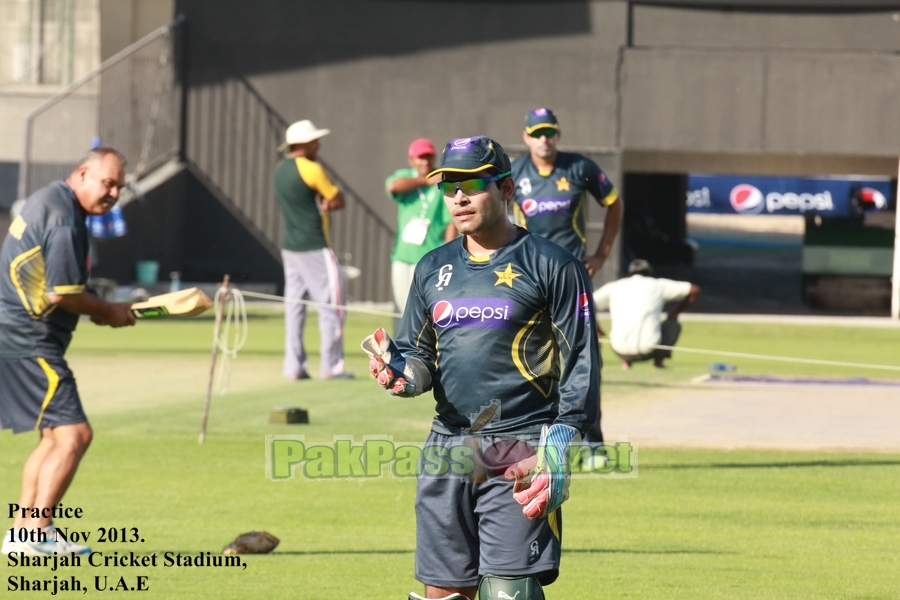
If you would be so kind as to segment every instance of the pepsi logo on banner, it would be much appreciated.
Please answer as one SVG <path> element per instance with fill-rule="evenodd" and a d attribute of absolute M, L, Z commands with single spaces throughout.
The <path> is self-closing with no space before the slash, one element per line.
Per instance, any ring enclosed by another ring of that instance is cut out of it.
<path fill-rule="evenodd" d="M 884 194 L 876 189 L 869 187 L 864 187 L 858 192 L 858 196 L 860 204 L 871 208 L 880 209 L 885 208 L 887 204 L 887 200 Z"/>
<path fill-rule="evenodd" d="M 793 177 L 690 174 L 688 178 L 685 202 L 689 213 L 739 214 L 746 215 L 820 215 L 834 217 L 857 217 L 867 212 L 887 209 L 892 202 L 893 190 L 891 178 L 870 176 Z"/>
<path fill-rule="evenodd" d="M 744 214 L 757 214 L 761 213 L 765 206 L 762 192 L 754 186 L 747 184 L 739 184 L 732 189 L 730 195 L 730 202 L 735 211 Z"/>

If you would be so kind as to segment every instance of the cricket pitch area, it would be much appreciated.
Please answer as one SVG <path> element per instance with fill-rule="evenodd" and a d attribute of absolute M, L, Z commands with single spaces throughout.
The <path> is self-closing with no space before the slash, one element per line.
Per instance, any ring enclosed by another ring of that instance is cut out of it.
<path fill-rule="evenodd" d="M 344 338 L 348 366 L 356 380 L 288 382 L 281 377 L 284 321 L 276 309 L 251 310 L 248 343 L 230 367 L 226 395 L 214 395 L 205 445 L 197 444 L 212 338 L 212 318 L 141 323 L 130 329 L 112 331 L 81 322 L 68 356 L 96 436 L 63 503 L 84 508 L 84 517 L 57 524 L 90 535 L 86 543 L 105 555 L 160 555 L 160 567 L 94 566 L 47 568 L 0 566 L 4 591 L 10 577 L 46 580 L 79 578 L 95 597 L 94 577 L 108 577 L 108 583 L 145 577 L 149 589 L 140 598 L 403 598 L 422 587 L 413 579 L 415 481 L 390 477 L 313 480 L 299 476 L 279 482 L 266 478 L 266 435 L 296 435 L 315 442 L 331 442 L 335 436 L 390 436 L 397 442 L 422 442 L 434 411 L 431 398 L 401 399 L 389 397 L 370 382 L 359 340 L 389 319 L 350 313 Z M 565 507 L 562 567 L 559 581 L 544 589 L 548 599 L 845 598 L 895 598 L 900 584 L 900 501 L 900 372 L 675 353 L 669 368 L 658 372 L 645 363 L 623 372 L 608 347 L 603 347 L 603 423 L 608 442 L 628 438 L 637 448 L 638 475 L 630 478 L 578 477 Z M 896 366 L 900 328 L 687 320 L 679 346 Z M 216 555 L 240 533 L 267 530 L 282 541 L 272 554 L 241 556 L 246 567 L 163 566 L 163 555 Z M 0 492 L 5 506 L 17 501 L 22 466 L 37 435 L 0 433 Z M 714 361 L 735 364 L 734 375 L 817 380 L 868 378 L 884 385 L 815 383 L 697 381 Z M 267 422 L 272 407 L 299 406 L 309 411 L 310 424 L 277 425 Z M 97 542 L 99 529 L 139 529 L 141 542 Z M 313 316 L 306 332 L 316 374 L 317 324 Z M 49 597 L 47 590 L 20 597 Z"/>

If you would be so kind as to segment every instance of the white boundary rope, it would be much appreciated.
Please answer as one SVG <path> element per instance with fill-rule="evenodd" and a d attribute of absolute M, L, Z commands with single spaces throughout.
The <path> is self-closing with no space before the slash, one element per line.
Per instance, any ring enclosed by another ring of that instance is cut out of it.
<path fill-rule="evenodd" d="M 652 348 L 690 353 L 769 361 L 847 367 L 866 369 L 895 371 L 900 372 L 900 366 L 884 365 L 813 359 L 724 351 L 671 346 L 656 345 Z M 403 316 L 393 312 L 316 302 L 299 299 L 289 299 L 281 296 L 244 291 L 242 295 L 263 299 L 321 307 L 339 309 L 349 312 L 355 312 L 395 318 L 399 318 Z M 606 344 L 610 343 L 608 339 L 601 339 L 600 342 Z"/>
<path fill-rule="evenodd" d="M 300 304 L 308 306 L 330 308 L 350 312 L 355 312 L 388 317 L 401 318 L 402 314 L 374 309 L 370 309 L 359 307 L 349 307 L 345 305 L 340 305 L 328 303 L 324 303 L 300 299 L 291 299 L 281 296 L 246 291 L 241 292 L 246 296 L 288 303 Z"/>
<path fill-rule="evenodd" d="M 220 396 L 225 395 L 230 381 L 231 369 L 230 361 L 237 358 L 239 352 L 245 344 L 248 336 L 248 327 L 246 307 L 243 294 L 239 289 L 233 288 L 226 289 L 221 286 L 216 292 L 214 303 L 217 314 L 221 309 L 220 301 L 222 294 L 226 294 L 223 314 L 221 315 L 223 327 L 214 341 L 219 349 L 218 362 L 216 373 L 215 386 Z"/>
<path fill-rule="evenodd" d="M 678 346 L 671 346 L 655 345 L 651 347 L 657 349 L 709 355 L 724 356 L 781 362 L 785 362 L 848 367 L 883 370 L 900 371 L 900 366 L 883 365 L 812 359 L 753 354 L 716 350 L 710 350 L 690 348 Z M 610 344 L 609 340 L 605 339 L 600 339 L 601 343 Z"/>

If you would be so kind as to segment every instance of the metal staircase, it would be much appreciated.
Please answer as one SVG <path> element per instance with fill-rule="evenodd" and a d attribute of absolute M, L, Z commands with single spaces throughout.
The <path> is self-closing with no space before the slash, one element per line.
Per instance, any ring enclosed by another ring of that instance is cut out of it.
<path fill-rule="evenodd" d="M 68 175 L 82 154 L 96 142 L 119 149 L 130 160 L 126 168 L 127 187 L 119 203 L 150 195 L 154 189 L 187 169 L 231 214 L 275 260 L 280 261 L 280 246 L 283 229 L 282 218 L 273 187 L 272 173 L 280 157 L 276 149 L 288 124 L 244 78 L 224 71 L 213 77 L 204 72 L 204 83 L 193 84 L 180 59 L 185 23 L 180 17 L 127 48 L 35 110 L 26 120 L 25 151 L 20 171 L 19 198 L 23 198 L 44 185 Z M 355 300 L 385 301 L 391 298 L 389 260 L 395 230 L 326 163 L 320 161 L 346 196 L 347 208 L 333 217 L 331 235 L 338 257 L 361 270 L 360 278 L 348 283 L 348 297 Z"/>

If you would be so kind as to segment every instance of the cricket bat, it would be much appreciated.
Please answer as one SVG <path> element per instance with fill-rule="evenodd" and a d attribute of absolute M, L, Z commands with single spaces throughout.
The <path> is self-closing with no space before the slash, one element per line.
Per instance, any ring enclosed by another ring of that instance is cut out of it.
<path fill-rule="evenodd" d="M 213 303 L 207 295 L 198 288 L 194 287 L 175 292 L 154 296 L 143 302 L 136 303 L 131 306 L 132 313 L 137 319 L 157 318 L 174 316 L 181 317 L 197 316 L 212 307 Z"/>
<path fill-rule="evenodd" d="M 481 442 L 474 437 L 465 437 L 464 442 L 473 452 L 472 457 L 474 461 L 474 467 L 471 476 L 472 483 L 481 483 L 487 480 L 486 473 L 483 464 Z M 478 431 L 489 423 L 499 408 L 499 403 L 492 403 L 484 408 L 475 420 L 469 430 L 470 434 Z"/>

